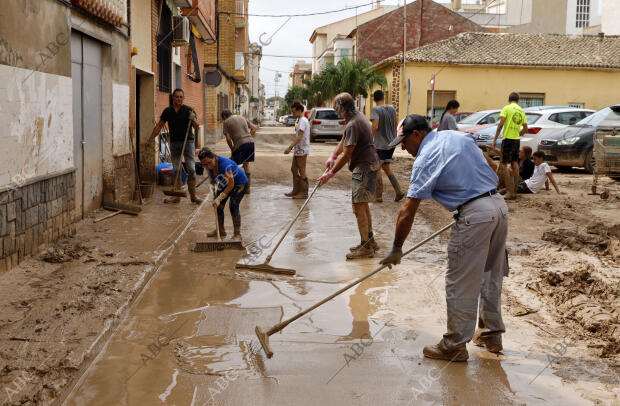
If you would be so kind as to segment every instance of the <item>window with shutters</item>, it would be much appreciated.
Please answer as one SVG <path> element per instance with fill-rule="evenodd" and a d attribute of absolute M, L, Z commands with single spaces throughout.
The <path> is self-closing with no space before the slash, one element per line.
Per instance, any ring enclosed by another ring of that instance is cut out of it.
<path fill-rule="evenodd" d="M 581 28 L 590 26 L 589 25 L 590 11 L 590 0 L 577 0 L 576 7 L 576 28 Z"/>

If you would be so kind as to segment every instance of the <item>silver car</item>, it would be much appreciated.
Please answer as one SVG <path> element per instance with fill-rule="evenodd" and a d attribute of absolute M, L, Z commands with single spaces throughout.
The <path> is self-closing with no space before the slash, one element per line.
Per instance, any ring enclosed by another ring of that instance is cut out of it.
<path fill-rule="evenodd" d="M 333 108 L 313 108 L 309 116 L 310 126 L 310 140 L 314 141 L 320 138 L 324 139 L 327 138 L 334 138 L 338 140 L 342 137 L 345 126 L 345 120 L 340 118 Z"/>

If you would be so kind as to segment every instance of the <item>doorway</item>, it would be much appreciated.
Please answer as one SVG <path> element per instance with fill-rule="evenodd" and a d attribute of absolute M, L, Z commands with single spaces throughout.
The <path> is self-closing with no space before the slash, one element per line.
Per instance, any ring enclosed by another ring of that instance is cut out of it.
<path fill-rule="evenodd" d="M 76 169 L 76 198 L 75 219 L 79 220 L 92 211 L 101 207 L 103 191 L 103 160 L 102 125 L 102 43 L 73 30 L 71 37 L 73 104 L 74 164 Z"/>

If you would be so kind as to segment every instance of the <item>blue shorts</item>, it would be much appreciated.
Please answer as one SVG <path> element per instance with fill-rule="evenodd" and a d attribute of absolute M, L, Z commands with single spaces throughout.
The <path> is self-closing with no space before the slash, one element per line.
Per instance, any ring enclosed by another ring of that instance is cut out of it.
<path fill-rule="evenodd" d="M 247 143 L 243 144 L 236 150 L 232 154 L 231 158 L 237 165 L 241 165 L 246 162 L 254 162 L 255 145 L 252 141 Z"/>
<path fill-rule="evenodd" d="M 380 160 L 382 164 L 387 164 L 392 162 L 392 158 L 395 150 L 395 148 L 394 148 L 387 150 L 377 149 L 377 153 Z"/>

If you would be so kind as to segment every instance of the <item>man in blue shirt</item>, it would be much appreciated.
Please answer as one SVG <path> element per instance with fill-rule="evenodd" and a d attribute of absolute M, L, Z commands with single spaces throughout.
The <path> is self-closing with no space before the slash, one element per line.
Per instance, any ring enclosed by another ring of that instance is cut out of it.
<path fill-rule="evenodd" d="M 221 237 L 226 236 L 224 225 L 224 209 L 226 202 L 230 199 L 229 207 L 233 223 L 234 231 L 233 239 L 240 236 L 241 217 L 239 207 L 244 196 L 248 182 L 248 178 L 242 169 L 233 161 L 222 156 L 217 156 L 209 149 L 205 147 L 200 150 L 198 155 L 201 162 L 208 171 L 211 179 L 211 183 L 216 185 L 217 189 L 215 198 L 212 204 L 217 208 L 219 231 Z M 216 237 L 216 230 L 206 234 L 210 237 Z"/>
<path fill-rule="evenodd" d="M 446 275 L 447 331 L 437 345 L 424 347 L 425 357 L 463 362 L 468 359 L 466 344 L 474 335 L 478 302 L 480 297 L 480 320 L 485 329 L 477 332 L 474 342 L 492 352 L 502 351 L 501 334 L 506 331 L 501 317 L 501 294 L 502 280 L 508 266 L 505 246 L 508 224 L 508 211 L 502 196 L 496 192 L 497 176 L 489 166 L 471 135 L 455 131 L 432 132 L 423 116 L 409 115 L 399 125 L 398 136 L 390 145 L 395 146 L 399 144 L 415 158 L 408 195 L 398 215 L 392 252 L 382 260 L 381 264 L 399 264 L 402 256 L 402 246 L 410 231 L 421 199 L 434 199 L 449 211 L 458 211 L 455 215 L 456 223 L 451 230 L 448 246 L 448 268 Z"/>

